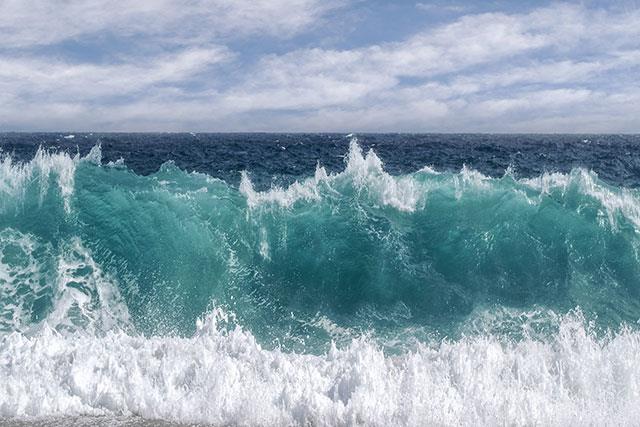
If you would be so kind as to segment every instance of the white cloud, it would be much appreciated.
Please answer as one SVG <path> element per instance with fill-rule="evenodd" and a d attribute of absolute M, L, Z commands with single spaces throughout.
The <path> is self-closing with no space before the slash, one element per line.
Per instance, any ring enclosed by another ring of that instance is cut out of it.
<path fill-rule="evenodd" d="M 415 5 L 418 10 L 421 10 L 427 12 L 463 12 L 469 9 L 464 6 L 456 4 L 444 4 L 421 2 L 419 2 Z"/>
<path fill-rule="evenodd" d="M 245 37 L 252 34 L 286 37 L 296 34 L 318 24 L 318 19 L 328 12 L 342 5 L 341 0 L 194 0 L 190 1 L 152 0 L 125 1 L 121 0 L 69 0 L 61 1 L 39 0 L 1 0 L 0 5 L 0 47 L 26 47 L 34 45 L 46 45 L 107 32 L 122 36 L 144 35 L 164 38 L 167 34 L 171 34 L 173 40 L 187 40 L 210 41 L 220 37 L 229 38 Z"/>
<path fill-rule="evenodd" d="M 594 11 L 575 6 L 561 5 L 535 10 L 530 13 L 509 15 L 498 13 L 465 16 L 453 23 L 417 34 L 404 41 L 342 51 L 314 49 L 295 51 L 284 55 L 265 58 L 246 84 L 231 90 L 233 94 L 242 93 L 242 102 L 235 106 L 252 111 L 273 108 L 309 110 L 301 114 L 306 129 L 323 129 L 392 130 L 495 130 L 505 126 L 501 118 L 521 116 L 536 120 L 549 115 L 585 113 L 584 105 L 593 107 L 596 102 L 613 102 L 601 94 L 596 96 L 588 86 L 594 79 L 618 70 L 629 76 L 637 75 L 640 67 L 640 51 L 636 49 L 616 50 L 639 46 L 629 42 L 640 34 L 640 13 L 619 15 L 598 10 Z M 598 82 L 604 93 L 615 94 L 634 81 Z M 627 128 L 637 121 L 640 113 L 628 112 Z M 424 83 L 400 84 L 405 77 L 421 79 Z M 509 87 L 510 96 L 495 92 Z M 520 120 L 519 130 L 526 131 L 526 121 Z M 573 57 L 575 51 L 581 51 L 585 58 Z M 616 104 L 610 113 L 623 106 Z M 538 89 L 527 88 L 532 84 L 537 85 Z M 564 122 L 578 124 L 580 120 Z"/>
<path fill-rule="evenodd" d="M 522 83 L 558 84 L 583 82 L 593 76 L 618 67 L 638 65 L 640 61 L 637 50 L 602 55 L 599 59 L 585 61 L 557 58 L 557 51 L 567 48 L 571 40 L 576 43 L 589 39 L 599 41 L 602 37 L 617 38 L 637 30 L 623 26 L 616 29 L 602 25 L 599 33 L 593 33 L 593 29 L 579 31 L 586 15 L 583 10 L 575 7 L 561 6 L 537 11 L 524 15 L 484 14 L 464 17 L 454 23 L 418 34 L 402 42 L 389 43 L 350 50 L 305 49 L 278 56 L 265 57 L 243 85 L 231 89 L 227 95 L 229 108 L 246 109 L 303 109 L 336 106 L 353 107 L 373 96 L 380 100 L 386 96 L 385 91 L 403 91 L 403 95 L 411 95 L 398 86 L 403 77 L 415 77 L 433 81 L 423 86 L 413 85 L 417 92 L 432 99 L 456 96 Z M 554 51 L 552 59 L 520 66 L 509 66 L 507 59 L 521 57 L 545 49 Z M 491 73 L 465 72 L 470 68 L 480 65 L 492 65 L 497 63 L 503 64 L 503 70 Z M 453 76 L 453 83 L 444 85 L 432 80 Z M 608 17 L 608 21 L 615 22 L 618 17 Z"/>
<path fill-rule="evenodd" d="M 230 90 L 226 98 L 230 108 L 247 109 L 303 109 L 352 104 L 370 95 L 394 88 L 403 76 L 422 77 L 426 78 L 462 70 L 470 66 L 498 60 L 545 46 L 548 42 L 545 36 L 529 32 L 527 27 L 523 25 L 524 20 L 501 14 L 485 14 L 464 18 L 452 24 L 418 34 L 402 42 L 389 43 L 350 50 L 304 49 L 278 56 L 268 56 L 262 59 L 257 67 L 257 72 L 251 74 L 243 86 Z"/>
<path fill-rule="evenodd" d="M 181 45 L 161 55 L 119 59 L 117 63 L 103 65 L 65 61 L 46 56 L 0 56 L 0 128 L 32 128 L 35 122 L 42 129 L 109 130 L 251 130 L 348 131 L 623 131 L 640 130 L 640 92 L 633 90 L 640 67 L 640 12 L 619 13 L 563 4 L 518 14 L 490 13 L 463 16 L 453 22 L 420 31 L 403 40 L 347 49 L 302 48 L 281 54 L 262 55 L 253 65 L 232 62 L 238 56 L 220 44 L 228 37 L 244 37 L 254 33 L 285 37 L 317 24 L 321 16 L 339 4 L 307 0 L 293 1 L 193 1 L 175 15 L 175 7 L 164 9 L 168 0 L 142 1 L 123 12 L 98 13 L 108 3 L 91 0 L 83 5 L 69 2 L 87 22 L 55 23 L 49 33 L 45 19 L 36 20 L 32 31 L 17 29 L 18 1 L 8 0 L 14 17 L 9 26 L 0 18 L 0 34 L 7 33 L 4 43 L 11 46 L 45 44 L 105 30 L 160 36 L 168 31 L 177 31 Z M 48 10 L 57 17 L 70 12 L 52 11 L 48 3 L 33 1 L 43 10 L 32 12 L 37 19 Z M 198 83 L 197 91 L 185 86 Z M 178 30 L 178 22 L 189 26 Z"/>
<path fill-rule="evenodd" d="M 6 59 L 0 62 L 0 86 L 3 92 L 27 97 L 34 96 L 45 102 L 50 97 L 68 100 L 94 100 L 101 97 L 121 96 L 135 93 L 154 85 L 163 85 L 182 82 L 218 63 L 228 60 L 232 55 L 223 47 L 211 47 L 207 49 L 187 49 L 174 54 L 165 55 L 146 60 L 142 59 L 118 64 L 103 65 L 70 63 L 59 61 L 48 62 L 42 59 L 26 58 L 16 58 Z"/>

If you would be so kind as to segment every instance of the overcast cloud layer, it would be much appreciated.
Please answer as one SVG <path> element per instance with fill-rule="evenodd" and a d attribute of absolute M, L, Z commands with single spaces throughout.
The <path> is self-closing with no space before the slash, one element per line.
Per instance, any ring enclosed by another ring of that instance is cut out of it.
<path fill-rule="evenodd" d="M 640 5 L 633 1 L 564 3 L 494 2 L 480 8 L 476 2 L 388 2 L 353 0 L 138 0 L 134 2 L 111 0 L 60 1 L 38 0 L 1 0 L 0 5 L 0 130 L 141 131 L 316 131 L 509 132 L 640 132 Z"/>

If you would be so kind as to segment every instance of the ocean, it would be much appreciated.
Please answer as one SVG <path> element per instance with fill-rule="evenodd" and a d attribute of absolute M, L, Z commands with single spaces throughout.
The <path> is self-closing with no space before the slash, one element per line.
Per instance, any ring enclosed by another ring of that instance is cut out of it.
<path fill-rule="evenodd" d="M 427 425 L 638 425 L 640 408 L 640 135 L 312 134 L 168 134 L 0 133 L 0 423 L 11 425 L 314 425 L 416 426 Z"/>

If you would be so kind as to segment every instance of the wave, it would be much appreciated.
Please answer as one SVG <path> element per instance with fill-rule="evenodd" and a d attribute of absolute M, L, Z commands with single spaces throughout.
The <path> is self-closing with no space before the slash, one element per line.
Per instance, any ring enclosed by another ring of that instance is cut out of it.
<path fill-rule="evenodd" d="M 137 175 L 121 162 L 102 164 L 99 145 L 87 157 L 39 150 L 31 162 L 17 163 L 7 154 L 0 162 L 0 378 L 0 417 L 109 415 L 219 424 L 369 424 L 373 425 L 458 424 L 632 424 L 637 412 L 640 301 L 639 262 L 640 193 L 632 189 L 609 185 L 588 169 L 523 178 L 511 170 L 494 179 L 464 166 L 458 173 L 426 167 L 406 175 L 390 175 L 374 151 L 363 152 L 355 139 L 348 150 L 343 172 L 329 173 L 319 164 L 314 175 L 287 186 L 256 191 L 249 171 L 242 172 L 239 187 L 201 173 L 189 173 L 168 162 L 152 175 Z"/>
<path fill-rule="evenodd" d="M 239 189 L 204 174 L 184 172 L 169 162 L 149 177 L 134 174 L 120 163 L 101 166 L 99 146 L 84 158 L 39 150 L 31 163 L 15 163 L 6 155 L 0 167 L 2 246 L 17 265 L 3 263 L 5 300 L 16 309 L 4 319 L 2 330 L 22 330 L 20 316 L 42 319 L 53 315 L 62 288 L 82 289 L 85 283 L 110 283 L 112 294 L 128 308 L 129 322 L 144 333 L 192 334 L 195 321 L 215 303 L 237 313 L 243 324 L 269 324 L 256 334 L 278 340 L 286 329 L 289 338 L 306 336 L 317 318 L 324 317 L 339 326 L 364 330 L 423 326 L 449 334 L 478 306 L 496 304 L 524 308 L 541 305 L 563 312 L 578 306 L 611 325 L 639 319 L 637 236 L 640 215 L 637 191 L 605 185 L 593 172 L 577 168 L 569 174 L 548 173 L 536 178 L 517 179 L 510 170 L 501 178 L 491 178 L 465 167 L 459 173 L 437 172 L 428 167 L 403 177 L 388 175 L 373 150 L 365 154 L 354 140 L 346 157 L 344 172 L 329 174 L 319 165 L 314 176 L 285 187 L 256 192 L 247 172 L 243 172 Z M 77 283 L 60 276 L 70 252 L 83 259 Z M 85 292 L 93 305 L 97 291 Z M 107 279 L 91 277 L 97 271 Z"/>

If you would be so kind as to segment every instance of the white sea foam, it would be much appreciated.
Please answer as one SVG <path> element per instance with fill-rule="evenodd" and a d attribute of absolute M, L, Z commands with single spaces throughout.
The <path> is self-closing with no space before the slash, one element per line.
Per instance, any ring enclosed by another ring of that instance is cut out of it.
<path fill-rule="evenodd" d="M 412 176 L 395 177 L 385 172 L 383 168 L 383 163 L 373 150 L 369 150 L 364 156 L 361 148 L 355 139 L 351 141 L 346 169 L 343 173 L 351 179 L 357 189 L 361 191 L 365 190 L 378 197 L 380 204 L 391 206 L 402 211 L 414 211 L 425 194 L 425 188 L 420 186 Z"/>
<path fill-rule="evenodd" d="M 120 157 L 115 161 L 109 161 L 105 166 L 113 168 L 124 168 L 125 166 L 125 162 L 124 158 Z"/>
<path fill-rule="evenodd" d="M 453 175 L 452 179 L 455 192 L 456 199 L 460 199 L 466 191 L 470 190 L 473 191 L 482 191 L 490 188 L 490 183 L 494 180 L 473 169 L 472 169 L 465 165 L 464 165 L 459 174 Z"/>
<path fill-rule="evenodd" d="M 286 189 L 276 187 L 266 192 L 259 192 L 255 190 L 251 181 L 247 173 L 243 172 L 241 176 L 240 191 L 247 198 L 247 202 L 250 207 L 255 207 L 261 204 L 268 203 L 274 203 L 284 207 L 290 207 L 296 202 L 300 200 L 306 200 L 308 201 L 321 199 L 318 187 L 319 182 L 326 179 L 326 173 L 321 167 L 316 173 L 314 178 L 308 179 L 302 182 L 296 182 Z"/>
<path fill-rule="evenodd" d="M 594 172 L 583 169 L 576 169 L 571 174 L 553 173 L 545 173 L 538 177 L 527 179 L 522 179 L 520 182 L 539 191 L 539 196 L 544 197 L 556 191 L 563 196 L 572 189 L 597 201 L 602 207 L 602 216 L 611 227 L 616 229 L 618 224 L 617 217 L 621 215 L 631 222 L 638 231 L 640 231 L 640 200 L 637 193 L 630 189 L 624 188 L 611 188 L 599 180 Z"/>
<path fill-rule="evenodd" d="M 75 169 L 79 156 L 71 157 L 64 153 L 51 154 L 40 148 L 29 163 L 14 163 L 13 159 L 9 156 L 4 157 L 0 162 L 0 193 L 15 198 L 23 198 L 29 183 L 36 178 L 39 182 L 40 190 L 40 204 L 44 198 L 49 187 L 49 178 L 51 173 L 55 174 L 66 212 L 70 211 L 70 197 L 73 191 Z"/>
<path fill-rule="evenodd" d="M 0 334 L 13 332 L 32 333 L 43 327 L 50 327 L 57 330 L 78 331 L 94 334 L 99 331 L 122 330 L 129 328 L 129 317 L 127 308 L 119 293 L 117 283 L 104 272 L 92 257 L 90 251 L 83 246 L 79 238 L 75 237 L 66 242 L 55 252 L 51 244 L 44 242 L 32 235 L 8 228 L 0 231 L 0 300 L 3 304 L 0 308 Z M 38 319 L 33 317 L 37 311 L 41 316 L 46 314 L 46 318 Z M 33 308 L 40 301 L 40 307 Z"/>
<path fill-rule="evenodd" d="M 140 416 L 145 418 L 230 425 L 632 425 L 640 418 L 640 333 L 625 331 L 600 341 L 586 331 L 580 318 L 565 317 L 555 338 L 548 342 L 528 340 L 508 344 L 488 335 L 420 347 L 415 351 L 392 357 L 364 339 L 354 340 L 345 349 L 332 348 L 326 355 L 306 355 L 263 349 L 247 331 L 221 328 L 219 315 L 200 322 L 193 338 L 136 337 L 114 332 L 100 338 L 60 334 L 48 328 L 35 338 L 15 333 L 0 339 L 0 416 L 18 418 L 79 415 Z"/>
<path fill-rule="evenodd" d="M 266 203 L 271 203 L 286 207 L 290 207 L 298 201 L 315 201 L 322 200 L 323 196 L 340 194 L 340 188 L 344 187 L 347 182 L 357 193 L 367 192 L 378 203 L 385 206 L 390 206 L 402 211 L 414 211 L 419 204 L 424 200 L 425 190 L 412 176 L 395 177 L 384 171 L 382 162 L 372 149 L 365 155 L 354 137 L 351 141 L 344 172 L 329 175 L 323 167 L 318 166 L 313 177 L 301 181 L 297 181 L 285 189 L 276 187 L 264 192 L 256 192 L 247 173 L 243 173 L 240 185 L 240 190 L 245 196 L 250 207 L 254 207 Z"/>
<path fill-rule="evenodd" d="M 30 325 L 32 321 L 31 314 L 31 308 L 38 298 L 46 297 L 47 287 L 45 274 L 46 266 L 39 258 L 43 257 L 50 258 L 51 247 L 41 242 L 34 236 L 21 233 L 9 227 L 0 232 L 0 300 L 2 304 L 0 308 L 0 333 L 15 331 L 25 331 Z"/>
<path fill-rule="evenodd" d="M 89 250 L 85 248 L 78 237 L 74 237 L 64 245 L 62 252 L 57 258 L 57 273 L 54 296 L 53 309 L 46 319 L 46 325 L 51 326 L 57 330 L 78 331 L 94 334 L 115 329 L 121 330 L 129 327 L 129 315 L 127 307 L 119 293 L 119 289 L 114 279 L 110 278 L 93 259 Z"/>
<path fill-rule="evenodd" d="M 40 204 L 44 200 L 50 185 L 52 176 L 57 183 L 60 195 L 63 201 L 65 212 L 69 213 L 71 209 L 71 198 L 73 194 L 76 168 L 78 163 L 82 160 L 97 164 L 101 164 L 101 150 L 99 145 L 93 147 L 89 153 L 82 159 L 78 154 L 71 156 L 65 152 L 55 153 L 48 152 L 44 148 L 39 148 L 31 161 L 25 163 L 21 162 L 15 162 L 10 155 L 6 155 L 0 159 L 0 201 L 5 204 L 8 199 L 23 201 L 29 184 L 36 181 L 39 186 Z"/>

